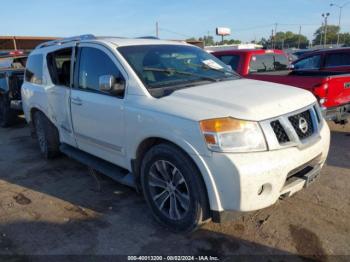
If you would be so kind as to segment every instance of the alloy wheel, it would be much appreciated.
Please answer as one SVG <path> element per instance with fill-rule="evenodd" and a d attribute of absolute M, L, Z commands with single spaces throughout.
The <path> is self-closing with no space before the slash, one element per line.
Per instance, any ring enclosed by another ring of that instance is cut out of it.
<path fill-rule="evenodd" d="M 182 174 L 178 168 L 173 164 L 168 161 L 164 160 L 158 160 L 154 162 L 149 171 L 148 182 L 152 199 L 157 208 L 167 217 L 173 220 L 179 220 L 185 217 L 189 210 L 190 204 L 190 197 L 189 188 Z"/>

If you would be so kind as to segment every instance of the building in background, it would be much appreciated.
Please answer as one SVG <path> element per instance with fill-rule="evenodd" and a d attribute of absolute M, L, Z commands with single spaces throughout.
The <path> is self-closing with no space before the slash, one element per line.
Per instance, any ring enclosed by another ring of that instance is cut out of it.
<path fill-rule="evenodd" d="M 58 37 L 45 37 L 23 36 L 0 36 L 0 50 L 2 51 L 21 50 L 28 51 L 33 49 L 38 45 L 44 42 L 59 39 Z M 191 40 L 173 40 L 176 41 L 184 41 L 188 43 L 199 47 L 204 48 L 204 43 L 203 41 Z"/>
<path fill-rule="evenodd" d="M 41 43 L 48 41 L 57 39 L 57 37 L 43 37 L 23 36 L 0 36 L 0 50 L 2 51 L 15 50 L 31 50 Z"/>

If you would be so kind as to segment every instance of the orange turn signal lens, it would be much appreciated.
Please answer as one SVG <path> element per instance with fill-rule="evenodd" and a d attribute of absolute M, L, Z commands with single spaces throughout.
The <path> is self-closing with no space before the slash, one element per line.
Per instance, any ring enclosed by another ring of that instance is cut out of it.
<path fill-rule="evenodd" d="M 246 121 L 236 119 L 227 117 L 228 118 L 222 118 L 212 119 L 200 121 L 200 127 L 203 133 L 204 132 L 209 132 L 214 133 L 232 131 L 242 128 L 246 122 Z"/>
<path fill-rule="evenodd" d="M 204 134 L 204 137 L 207 144 L 209 144 L 213 145 L 217 144 L 215 136 L 211 134 Z"/>

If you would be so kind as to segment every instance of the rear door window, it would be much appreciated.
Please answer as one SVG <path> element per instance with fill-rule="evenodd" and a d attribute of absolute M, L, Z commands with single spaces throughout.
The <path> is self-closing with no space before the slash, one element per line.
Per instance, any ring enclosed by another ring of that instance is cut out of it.
<path fill-rule="evenodd" d="M 236 71 L 238 67 L 240 59 L 240 56 L 238 55 L 224 55 L 217 57 L 226 64 L 231 66 L 232 69 Z"/>
<path fill-rule="evenodd" d="M 325 63 L 325 67 L 333 67 L 346 66 L 350 66 L 350 53 L 340 52 L 342 53 L 335 53 L 327 54 L 326 57 Z"/>
<path fill-rule="evenodd" d="M 321 61 L 321 56 L 319 55 L 315 55 L 313 56 L 312 56 L 302 59 L 294 64 L 294 69 L 297 70 L 317 69 L 321 68 L 320 67 Z"/>
<path fill-rule="evenodd" d="M 253 55 L 250 62 L 249 71 L 250 73 L 267 72 L 280 71 L 284 70 L 288 70 L 288 67 L 289 63 L 288 59 L 285 55 L 281 54 L 265 54 L 261 55 Z"/>
<path fill-rule="evenodd" d="M 71 64 L 72 48 L 68 48 L 66 49 L 58 50 L 58 51 L 50 53 L 47 56 L 47 62 L 51 80 L 53 84 L 58 85 L 69 86 L 70 84 L 71 68 Z"/>
<path fill-rule="evenodd" d="M 43 76 L 43 56 L 40 54 L 36 55 L 33 55 L 29 56 L 26 67 L 25 76 L 25 80 L 28 82 L 36 84 L 42 84 Z"/>

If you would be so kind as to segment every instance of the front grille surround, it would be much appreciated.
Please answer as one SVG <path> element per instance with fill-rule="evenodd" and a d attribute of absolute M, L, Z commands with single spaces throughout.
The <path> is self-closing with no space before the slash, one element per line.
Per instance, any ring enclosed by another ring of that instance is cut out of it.
<path fill-rule="evenodd" d="M 309 106 L 303 108 L 294 112 L 270 119 L 265 120 L 260 122 L 261 127 L 263 130 L 268 144 L 269 150 L 275 150 L 293 146 L 297 147 L 301 149 L 311 145 L 320 139 L 320 131 L 323 126 L 323 120 L 318 113 L 318 106 L 316 103 Z M 300 116 L 304 117 L 307 123 L 309 128 L 308 132 L 300 134 L 301 131 L 298 126 L 292 124 L 292 122 L 301 117 Z"/>

